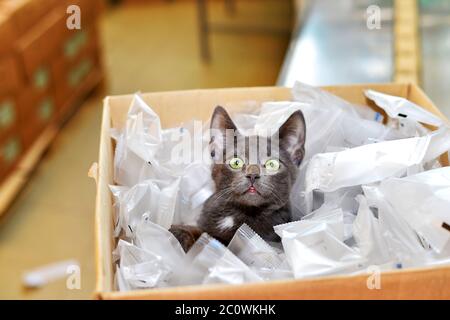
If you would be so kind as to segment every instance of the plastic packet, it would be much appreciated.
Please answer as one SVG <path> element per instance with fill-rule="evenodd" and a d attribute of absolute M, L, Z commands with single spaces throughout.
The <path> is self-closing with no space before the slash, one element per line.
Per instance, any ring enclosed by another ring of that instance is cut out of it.
<path fill-rule="evenodd" d="M 379 265 L 389 263 L 391 259 L 384 239 L 380 230 L 379 221 L 374 215 L 369 206 L 367 200 L 364 196 L 360 195 L 357 198 L 359 205 L 359 209 L 356 217 L 354 220 L 352 227 L 353 235 L 362 255 L 368 259 L 368 263 Z"/>
<path fill-rule="evenodd" d="M 292 271 L 283 262 L 286 260 L 281 258 L 281 255 L 246 224 L 243 224 L 236 232 L 229 244 L 228 249 L 238 257 L 242 261 L 264 279 L 267 280 L 273 279 L 292 278 Z"/>
<path fill-rule="evenodd" d="M 127 237 L 132 238 L 136 227 L 141 221 L 144 214 L 147 213 L 152 221 L 167 229 L 169 229 L 172 224 L 175 211 L 180 180 L 178 179 L 170 183 L 153 180 L 155 181 L 148 180 L 137 184 L 131 188 L 125 189 L 123 187 L 109 186 L 115 195 L 117 205 L 119 212 L 119 218 L 117 222 L 116 228 L 120 228 L 124 230 Z"/>
<path fill-rule="evenodd" d="M 310 192 L 315 189 L 317 189 L 327 192 L 331 192 L 340 188 L 370 183 L 381 180 L 396 175 L 401 175 L 405 173 L 407 168 L 421 163 L 426 153 L 430 140 L 430 135 L 425 137 L 404 139 L 389 141 L 366 145 L 346 150 L 341 152 L 316 154 L 311 160 L 308 166 L 306 174 L 306 191 Z"/>
<path fill-rule="evenodd" d="M 335 274 L 356 272 L 365 266 L 366 260 L 361 256 L 357 250 L 348 246 L 341 240 L 343 236 L 342 217 L 336 214 L 329 219 L 311 220 L 312 219 L 298 221 L 276 226 L 274 228 L 277 234 L 282 238 L 282 242 L 288 262 L 292 268 L 295 278 L 302 278 Z"/>
<path fill-rule="evenodd" d="M 407 221 L 397 214 L 390 205 L 383 197 L 379 198 L 377 203 L 378 213 L 378 218 L 381 234 L 385 242 L 390 255 L 399 267 L 397 268 L 414 267 L 419 266 L 424 264 L 425 256 L 427 252 L 430 248 L 426 242 L 418 236 L 418 234 L 408 225 Z"/>
<path fill-rule="evenodd" d="M 388 202 L 395 214 L 401 216 L 408 224 L 413 229 L 429 243 L 433 249 L 439 253 L 445 248 L 450 239 L 450 210 L 450 167 L 445 167 L 424 172 L 419 174 L 401 178 L 392 178 L 381 182 L 379 189 L 385 200 Z"/>
<path fill-rule="evenodd" d="M 406 118 L 426 124 L 432 125 L 438 127 L 443 125 L 443 121 L 437 116 L 414 103 L 404 98 L 390 95 L 375 91 L 370 89 L 365 91 L 366 97 L 372 100 L 380 107 L 385 110 L 389 117 L 394 118 Z"/>
<path fill-rule="evenodd" d="M 120 259 L 120 263 L 117 272 L 121 273 L 117 276 L 118 284 L 126 289 L 152 288 L 157 287 L 163 287 L 167 286 L 166 282 L 168 277 L 171 273 L 171 269 L 167 264 L 162 257 L 147 251 L 123 240 L 119 240 L 117 247 L 113 254 L 116 260 Z"/>
<path fill-rule="evenodd" d="M 119 136 L 116 132 L 112 135 L 117 139 L 114 162 L 115 162 L 115 174 L 114 178 L 117 184 L 127 186 L 132 186 L 142 180 L 154 177 L 155 173 L 151 165 L 155 154 L 158 150 L 162 140 L 160 120 L 158 116 L 143 100 L 139 94 L 135 94 L 127 115 L 127 119 L 123 131 Z"/>
<path fill-rule="evenodd" d="M 161 226 L 150 221 L 145 215 L 142 221 L 136 228 L 135 242 L 136 246 L 163 258 L 164 263 L 170 271 L 165 280 L 166 284 L 176 281 L 174 275 L 184 263 L 185 253 L 180 244 L 173 234 Z"/>
<path fill-rule="evenodd" d="M 260 277 L 221 243 L 217 240 L 204 233 L 194 244 L 186 255 L 185 269 L 180 279 L 180 284 L 188 285 L 189 284 L 212 283 L 223 283 L 238 284 L 248 282 L 262 281 L 263 279 Z"/>
<path fill-rule="evenodd" d="M 200 214 L 204 202 L 214 193 L 215 187 L 211 177 L 211 170 L 210 166 L 202 163 L 195 163 L 188 166 L 185 170 L 185 172 L 181 178 L 180 185 L 180 209 L 177 215 L 176 215 L 174 224 L 187 224 L 191 225 L 195 224 Z"/>

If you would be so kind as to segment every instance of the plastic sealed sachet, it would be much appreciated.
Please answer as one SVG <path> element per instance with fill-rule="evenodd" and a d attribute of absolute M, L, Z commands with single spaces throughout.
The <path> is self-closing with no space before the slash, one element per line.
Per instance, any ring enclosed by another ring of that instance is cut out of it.
<path fill-rule="evenodd" d="M 160 146 L 162 139 L 162 131 L 159 117 L 145 102 L 139 94 L 135 94 L 129 109 L 124 127 L 119 135 L 116 133 L 112 136 L 116 139 L 115 164 L 115 173 L 114 177 L 117 184 L 131 186 L 142 180 L 154 177 L 154 173 L 151 167 L 151 163 Z"/>
<path fill-rule="evenodd" d="M 171 269 L 167 264 L 162 257 L 123 240 L 120 239 L 114 252 L 116 259 L 121 259 L 116 272 L 119 274 L 116 277 L 120 290 L 124 290 L 144 288 L 164 287 L 167 286 L 167 280 L 171 273 Z"/>
<path fill-rule="evenodd" d="M 242 261 L 253 270 L 261 277 L 266 280 L 274 279 L 293 278 L 292 272 L 286 261 L 284 254 L 279 252 L 262 238 L 246 224 L 243 224 L 236 232 L 229 244 L 228 249 L 238 257 Z"/>
<path fill-rule="evenodd" d="M 352 225 L 352 232 L 361 254 L 363 256 L 367 259 L 369 264 L 374 264 L 378 265 L 385 264 L 391 261 L 391 257 L 387 248 L 386 242 L 382 235 L 380 223 L 370 208 L 366 198 L 360 194 L 357 198 L 359 204 L 359 208 Z"/>
<path fill-rule="evenodd" d="M 436 252 L 440 253 L 448 245 L 450 238 L 450 210 L 450 167 L 445 167 L 424 172 L 414 175 L 402 178 L 393 178 L 380 182 L 379 191 L 395 213 L 404 219 L 412 229 L 414 229 Z"/>
<path fill-rule="evenodd" d="M 421 137 L 381 142 L 373 144 L 365 145 L 340 152 L 318 154 L 313 157 L 308 166 L 306 174 L 306 189 L 310 191 L 317 189 L 328 192 L 334 191 L 340 188 L 364 184 L 382 180 L 393 175 L 400 175 L 409 167 L 421 163 L 426 153 L 430 139 L 429 137 Z"/>
<path fill-rule="evenodd" d="M 276 226 L 274 228 L 276 233 L 281 237 L 284 250 L 289 264 L 293 271 L 295 278 L 304 278 L 317 276 L 356 272 L 365 266 L 366 260 L 357 250 L 347 245 L 342 241 L 343 235 L 343 225 L 342 214 L 339 218 L 339 213 L 333 213 L 328 216 L 326 216 L 321 219 L 307 219 Z"/>
<path fill-rule="evenodd" d="M 127 237 L 132 238 L 136 227 L 142 220 L 144 214 L 148 215 L 150 219 L 168 230 L 173 223 L 179 189 L 180 179 L 170 182 L 151 180 L 147 180 L 137 184 L 131 188 L 125 187 L 110 186 L 115 199 L 117 214 L 116 228 L 123 229 Z M 121 230 L 116 230 L 116 234 L 120 231 Z"/>
<path fill-rule="evenodd" d="M 171 232 L 157 224 L 152 222 L 148 217 L 144 216 L 141 223 L 136 227 L 135 244 L 139 247 L 147 251 L 155 254 L 164 258 L 164 262 L 173 270 L 180 266 L 184 261 L 185 257 L 185 253 L 179 242 Z"/>
<path fill-rule="evenodd" d="M 264 280 L 259 276 L 222 244 L 217 240 L 204 233 L 193 245 L 186 255 L 185 263 L 183 267 L 183 271 L 180 275 L 179 284 L 184 285 L 206 283 L 224 283 L 237 284 L 247 282 L 256 282 Z"/>
<path fill-rule="evenodd" d="M 365 90 L 366 97 L 372 100 L 380 107 L 385 110 L 389 117 L 393 118 L 402 119 L 407 118 L 411 120 L 438 127 L 442 126 L 444 123 L 442 119 L 437 116 L 414 103 L 404 98 L 390 95 L 372 90 Z"/>
<path fill-rule="evenodd" d="M 154 223 L 144 217 L 141 222 L 136 228 L 135 239 L 134 243 L 130 243 L 120 239 L 113 255 L 115 259 L 120 261 L 116 272 L 116 280 L 120 290 L 126 290 L 140 288 L 145 288 L 164 287 L 174 285 L 175 277 L 179 267 L 184 261 L 185 255 L 184 251 L 178 241 L 169 231 Z"/>

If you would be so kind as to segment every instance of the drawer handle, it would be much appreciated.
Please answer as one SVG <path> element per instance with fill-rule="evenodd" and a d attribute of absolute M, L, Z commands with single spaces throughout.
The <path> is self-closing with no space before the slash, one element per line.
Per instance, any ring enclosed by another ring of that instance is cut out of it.
<path fill-rule="evenodd" d="M 2 154 L 3 154 L 4 161 L 8 164 L 12 164 L 16 159 L 20 153 L 21 149 L 21 144 L 18 138 L 17 139 L 16 137 L 11 139 L 4 145 Z"/>
<path fill-rule="evenodd" d="M 39 67 L 35 72 L 33 77 L 34 82 L 34 86 L 39 89 L 46 89 L 49 83 L 49 71 L 47 67 Z"/>
<path fill-rule="evenodd" d="M 54 107 L 53 102 L 51 98 L 47 98 L 41 102 L 38 112 L 39 112 L 39 118 L 44 121 L 48 121 L 51 117 L 53 113 Z"/>
<path fill-rule="evenodd" d="M 75 87 L 79 85 L 84 78 L 88 75 L 92 68 L 93 64 L 91 60 L 92 59 L 84 59 L 74 68 L 70 71 L 68 78 L 69 85 L 72 87 Z"/>
<path fill-rule="evenodd" d="M 83 31 L 79 31 L 73 36 L 69 39 L 68 39 L 64 45 L 64 53 L 66 57 L 71 58 L 76 57 L 83 47 L 87 42 L 88 38 L 88 36 L 87 32 Z"/>
<path fill-rule="evenodd" d="M 1 129 L 5 129 L 11 126 L 15 120 L 16 115 L 15 112 L 14 103 L 10 101 L 6 101 L 1 104 L 0 105 L 0 127 Z"/>

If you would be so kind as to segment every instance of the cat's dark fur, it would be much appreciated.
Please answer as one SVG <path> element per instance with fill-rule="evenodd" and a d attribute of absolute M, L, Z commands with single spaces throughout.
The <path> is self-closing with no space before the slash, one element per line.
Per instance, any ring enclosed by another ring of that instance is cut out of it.
<path fill-rule="evenodd" d="M 213 237 L 226 244 L 230 241 L 237 229 L 244 223 L 248 224 L 253 230 L 266 240 L 279 242 L 279 238 L 272 229 L 274 225 L 290 222 L 291 216 L 289 199 L 291 190 L 297 175 L 297 169 L 303 158 L 306 130 L 305 122 L 301 111 L 294 112 L 271 138 L 256 136 L 250 137 L 242 135 L 223 107 L 218 106 L 214 111 L 211 122 L 212 136 L 210 147 L 214 162 L 212 169 L 212 177 L 215 183 L 216 192 L 205 202 L 202 213 L 198 221 L 198 227 L 172 226 L 171 230 L 183 246 L 186 252 L 202 232 L 206 232 Z M 280 168 L 274 172 L 270 172 L 265 169 L 264 165 L 269 158 L 279 160 Z M 229 160 L 236 156 L 244 160 L 244 166 L 239 169 L 234 169 L 229 165 Z M 226 130 L 234 130 L 235 134 L 231 139 Z M 270 147 L 273 141 L 278 141 L 277 148 Z M 253 163 L 249 163 L 249 158 L 254 159 Z M 259 142 L 262 147 L 256 148 Z M 251 187 L 257 189 L 250 192 Z M 254 152 L 251 158 L 249 152 Z"/>

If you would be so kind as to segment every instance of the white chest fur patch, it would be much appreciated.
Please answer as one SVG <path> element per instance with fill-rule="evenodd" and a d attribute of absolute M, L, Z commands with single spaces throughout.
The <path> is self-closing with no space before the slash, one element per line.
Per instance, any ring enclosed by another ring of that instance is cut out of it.
<path fill-rule="evenodd" d="M 219 228 L 222 230 L 224 230 L 232 228 L 234 225 L 234 218 L 231 216 L 230 216 L 223 218 L 219 223 Z"/>

